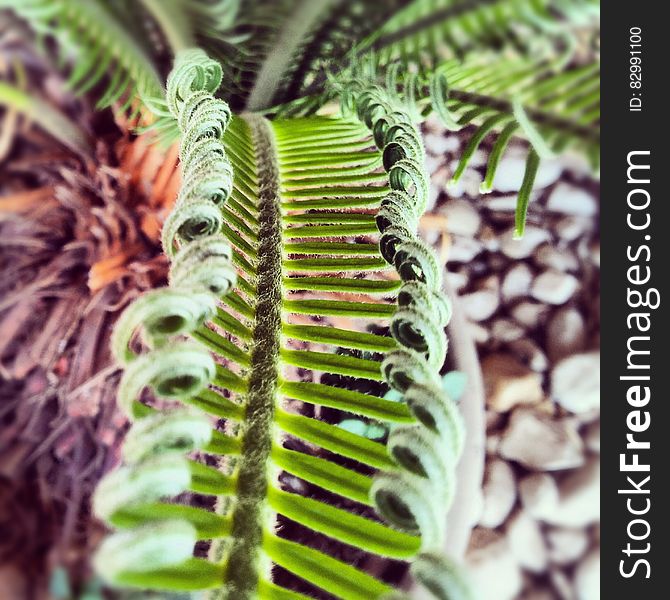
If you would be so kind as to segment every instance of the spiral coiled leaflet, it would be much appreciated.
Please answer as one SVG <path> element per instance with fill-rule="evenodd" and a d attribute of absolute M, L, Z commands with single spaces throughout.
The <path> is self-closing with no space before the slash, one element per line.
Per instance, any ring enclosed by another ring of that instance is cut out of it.
<path fill-rule="evenodd" d="M 114 358 L 126 368 L 119 386 L 118 404 L 133 423 L 123 449 L 124 465 L 105 477 L 94 494 L 93 507 L 96 516 L 113 523 L 124 510 L 150 505 L 164 497 L 178 495 L 191 487 L 193 465 L 183 454 L 205 447 L 212 438 L 212 425 L 206 415 L 188 407 L 161 412 L 137 405 L 143 390 L 150 386 L 158 397 L 184 401 L 204 389 L 216 374 L 216 365 L 209 351 L 199 343 L 177 337 L 193 332 L 212 316 L 217 306 L 217 299 L 232 289 L 236 280 L 231 247 L 218 232 L 221 224 L 221 206 L 231 192 L 232 171 L 220 139 L 230 118 L 227 105 L 211 96 L 221 82 L 221 67 L 199 50 L 188 50 L 178 55 L 167 85 L 167 105 L 178 122 L 182 135 L 180 151 L 183 183 L 175 209 L 165 223 L 163 237 L 166 252 L 172 259 L 169 287 L 146 293 L 129 306 L 119 318 L 112 337 L 111 347 Z M 178 565 L 189 559 L 197 537 L 195 526 L 182 518 L 148 519 L 144 524 L 112 534 L 101 545 L 95 557 L 96 570 L 108 580 L 115 581 L 130 573 L 144 573 Z M 137 333 L 147 351 L 139 352 L 132 346 Z"/>
<path fill-rule="evenodd" d="M 221 138 L 231 118 L 231 113 L 227 104 L 213 96 L 221 81 L 222 76 L 221 67 L 216 61 L 209 59 L 203 51 L 191 48 L 178 54 L 167 84 L 167 105 L 181 131 L 180 156 L 182 171 L 182 184 L 175 207 L 165 223 L 162 235 L 163 249 L 169 257 L 173 257 L 178 244 L 193 241 L 215 234 L 220 230 L 223 220 L 220 208 L 230 195 L 233 182 L 232 167 L 226 155 Z"/>
<path fill-rule="evenodd" d="M 462 579 L 455 577 L 450 563 L 439 555 L 445 537 L 444 516 L 454 496 L 457 463 L 463 449 L 464 423 L 455 403 L 442 388 L 438 374 L 447 351 L 447 341 L 444 329 L 452 315 L 449 301 L 441 292 L 441 271 L 433 251 L 416 235 L 417 223 L 427 204 L 429 180 L 424 168 L 424 151 L 420 133 L 407 110 L 398 101 L 397 97 L 381 87 L 358 79 L 343 87 L 342 112 L 353 112 L 372 131 L 375 143 L 383 153 L 383 164 L 389 178 L 390 192 L 382 201 L 376 220 L 381 235 L 380 250 L 384 259 L 395 267 L 403 283 L 398 294 L 398 308 L 391 321 L 391 332 L 401 348 L 388 354 L 381 367 L 386 382 L 400 393 L 417 420 L 417 424 L 398 426 L 390 432 L 387 449 L 398 466 L 398 470 L 376 473 L 370 496 L 381 515 L 398 529 L 421 534 L 422 550 L 411 568 L 414 576 L 439 598 L 468 598 L 471 592 Z"/>

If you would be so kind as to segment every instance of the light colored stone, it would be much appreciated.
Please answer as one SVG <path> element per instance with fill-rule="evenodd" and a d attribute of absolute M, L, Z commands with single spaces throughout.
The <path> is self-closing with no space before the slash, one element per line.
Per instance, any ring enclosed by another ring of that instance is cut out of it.
<path fill-rule="evenodd" d="M 486 440 L 486 450 L 487 454 L 493 456 L 497 454 L 498 449 L 501 437 L 499 433 L 495 433 L 487 435 Z"/>
<path fill-rule="evenodd" d="M 442 193 L 442 188 L 431 181 L 429 188 L 429 190 L 426 208 L 426 212 L 432 211 L 436 205 L 439 198 Z"/>
<path fill-rule="evenodd" d="M 535 278 L 531 287 L 531 294 L 535 299 L 549 304 L 560 305 L 568 301 L 577 290 L 579 286 L 579 281 L 572 275 L 551 269 L 547 269 Z"/>
<path fill-rule="evenodd" d="M 469 550 L 466 555 L 465 564 L 469 577 L 475 587 L 475 597 L 479 600 L 516 600 L 521 590 L 523 582 L 521 571 L 511 551 L 506 537 L 496 532 L 476 529 L 472 536 Z"/>
<path fill-rule="evenodd" d="M 567 216 L 558 220 L 555 224 L 554 229 L 557 234 L 562 240 L 570 242 L 575 240 L 583 235 L 592 228 L 592 220 L 584 217 L 571 216 Z"/>
<path fill-rule="evenodd" d="M 478 240 L 471 237 L 465 237 L 458 235 L 454 235 L 452 238 L 452 243 L 449 249 L 449 262 L 456 262 L 469 263 L 484 250 L 482 243 Z"/>
<path fill-rule="evenodd" d="M 600 457 L 592 457 L 584 467 L 569 474 L 559 485 L 559 503 L 555 511 L 544 519 L 549 523 L 569 527 L 581 528 L 598 521 L 600 517 Z"/>
<path fill-rule="evenodd" d="M 536 520 L 530 516 L 522 509 L 510 518 L 506 527 L 506 533 L 511 550 L 521 567 L 533 573 L 539 573 L 545 570 L 548 560 L 547 551 L 541 529 Z"/>
<path fill-rule="evenodd" d="M 498 412 L 506 412 L 520 404 L 532 404 L 540 401 L 543 396 L 541 377 L 509 354 L 498 353 L 487 356 L 482 363 L 482 369 L 485 387 L 487 406 Z"/>
<path fill-rule="evenodd" d="M 463 174 L 460 180 L 460 183 L 464 191 L 465 195 L 473 199 L 479 198 L 480 194 L 480 187 L 483 181 L 483 177 L 480 172 L 473 168 L 468 168 Z"/>
<path fill-rule="evenodd" d="M 555 363 L 565 357 L 582 351 L 586 344 L 586 326 L 583 318 L 581 314 L 577 309 L 570 307 L 559 308 L 550 318 L 547 327 L 546 338 L 549 358 Z"/>
<path fill-rule="evenodd" d="M 445 274 L 450 286 L 457 292 L 458 292 L 462 289 L 468 284 L 469 280 L 467 273 L 463 272 L 459 270 L 460 271 L 449 271 Z"/>
<path fill-rule="evenodd" d="M 490 328 L 492 338 L 503 343 L 510 342 L 520 339 L 525 333 L 524 329 L 513 320 L 508 318 L 498 318 L 493 321 Z"/>
<path fill-rule="evenodd" d="M 441 156 L 455 152 L 459 149 L 460 143 L 456 136 L 448 136 L 438 133 L 426 133 L 423 137 L 424 146 L 427 152 L 431 154 Z"/>
<path fill-rule="evenodd" d="M 518 195 L 514 194 L 512 195 L 499 195 L 486 198 L 485 203 L 486 208 L 493 211 L 505 211 L 514 212 L 516 208 L 518 200 Z M 540 195 L 538 191 L 535 191 L 530 194 L 529 205 L 532 205 Z"/>
<path fill-rule="evenodd" d="M 460 298 L 461 302 L 461 306 L 466 317 L 473 321 L 483 321 L 493 315 L 497 309 L 499 304 L 499 295 L 496 290 L 484 288 L 469 293 L 463 294 Z"/>
<path fill-rule="evenodd" d="M 549 577 L 555 592 L 555 596 L 556 600 L 577 600 L 571 583 L 567 575 L 562 570 L 554 568 L 549 572 Z"/>
<path fill-rule="evenodd" d="M 585 442 L 588 449 L 595 453 L 600 453 L 600 420 L 595 421 L 587 426 L 584 436 Z"/>
<path fill-rule="evenodd" d="M 577 600 L 600 600 L 600 553 L 598 549 L 593 549 L 587 556 L 577 567 L 574 576 L 574 587 L 576 592 Z"/>
<path fill-rule="evenodd" d="M 589 248 L 589 252 L 591 260 L 596 267 L 600 269 L 600 245 L 599 241 L 595 241 L 590 244 Z"/>
<path fill-rule="evenodd" d="M 598 202 L 590 193 L 582 189 L 566 183 L 560 182 L 554 188 L 549 195 L 546 206 L 549 211 L 560 213 L 566 215 L 592 217 L 598 212 Z"/>
<path fill-rule="evenodd" d="M 553 368 L 551 375 L 551 392 L 553 399 L 565 409 L 576 414 L 585 413 L 598 409 L 600 402 L 600 353 L 595 351 L 586 353 L 576 354 L 563 359 Z"/>
<path fill-rule="evenodd" d="M 533 279 L 533 273 L 529 266 L 524 263 L 519 262 L 510 267 L 504 276 L 502 281 L 501 290 L 502 300 L 506 303 L 519 297 L 524 297 L 528 296 Z"/>
<path fill-rule="evenodd" d="M 470 201 L 458 200 L 452 199 L 445 203 L 440 212 L 447 217 L 446 229 L 450 233 L 469 237 L 473 237 L 477 232 L 481 224 L 481 218 L 478 212 Z"/>
<path fill-rule="evenodd" d="M 509 343 L 509 350 L 515 355 L 532 370 L 536 372 L 541 373 L 547 370 L 549 366 L 549 362 L 547 357 L 538 345 L 528 338 L 522 338 Z"/>
<path fill-rule="evenodd" d="M 500 247 L 500 243 L 498 238 L 493 228 L 489 225 L 485 224 L 480 230 L 478 237 L 479 241 L 483 244 L 484 248 L 490 252 L 497 252 Z M 506 260 L 502 257 L 499 257 L 503 260 Z"/>
<path fill-rule="evenodd" d="M 515 227 L 513 226 L 506 229 L 500 236 L 500 243 L 501 251 L 507 256 L 514 259 L 521 259 L 531 256 L 536 247 L 545 242 L 549 241 L 551 236 L 547 230 L 537 227 L 528 225 L 524 234 L 520 239 L 515 239 Z"/>
<path fill-rule="evenodd" d="M 519 486 L 519 493 L 522 505 L 535 519 L 546 520 L 546 517 L 556 510 L 559 502 L 559 490 L 554 477 L 546 473 L 533 473 L 521 479 Z"/>
<path fill-rule="evenodd" d="M 475 343 L 481 345 L 487 343 L 490 338 L 490 334 L 488 329 L 479 323 L 471 321 L 467 321 L 466 325 L 468 332 L 468 334 Z"/>
<path fill-rule="evenodd" d="M 424 161 L 424 166 L 426 170 L 429 174 L 437 170 L 443 163 L 442 156 L 435 156 L 430 154 L 426 154 Z"/>
<path fill-rule="evenodd" d="M 521 600 L 556 600 L 556 597 L 552 590 L 546 589 L 531 589 L 522 596 Z"/>
<path fill-rule="evenodd" d="M 488 160 L 488 154 L 481 149 L 477 149 L 472 155 L 469 162 L 469 166 L 474 169 L 481 167 L 487 164 Z"/>
<path fill-rule="evenodd" d="M 481 526 L 493 529 L 502 524 L 509 514 L 516 500 L 516 483 L 514 473 L 510 466 L 505 461 L 498 459 L 494 459 L 487 465 L 483 488 L 483 508 L 479 523 Z"/>
<path fill-rule="evenodd" d="M 544 244 L 535 249 L 533 256 L 534 263 L 541 268 L 550 268 L 555 270 L 564 272 L 573 271 L 577 271 L 579 267 L 579 262 L 575 254 L 569 248 L 560 248 L 552 244 Z"/>
<path fill-rule="evenodd" d="M 520 190 L 526 169 L 526 157 L 510 152 L 505 155 L 499 165 L 493 183 L 493 189 L 502 192 L 517 192 Z M 563 168 L 558 160 L 544 160 L 540 164 L 536 177 L 534 185 L 535 189 L 541 189 L 547 187 L 557 181 L 560 176 Z"/>
<path fill-rule="evenodd" d="M 515 461 L 532 470 L 549 471 L 574 468 L 583 464 L 583 444 L 573 422 L 566 419 L 553 419 L 547 415 L 539 414 L 531 409 L 518 407 L 514 410 L 508 426 L 503 435 L 500 446 L 500 455 L 504 458 Z"/>
<path fill-rule="evenodd" d="M 560 528 L 550 528 L 547 532 L 546 536 L 548 547 L 549 558 L 552 563 L 562 566 L 571 564 L 578 560 L 584 553 L 587 549 L 589 544 L 589 537 L 586 530 L 577 528 Z"/>
<path fill-rule="evenodd" d="M 528 330 L 533 330 L 540 326 L 549 312 L 548 306 L 531 300 L 521 302 L 510 309 L 511 316 L 519 323 Z"/>

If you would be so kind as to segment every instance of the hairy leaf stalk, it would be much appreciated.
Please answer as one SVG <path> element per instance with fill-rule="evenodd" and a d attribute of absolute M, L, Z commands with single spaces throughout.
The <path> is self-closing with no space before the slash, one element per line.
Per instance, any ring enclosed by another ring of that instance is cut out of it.
<path fill-rule="evenodd" d="M 230 567 L 227 578 L 229 588 L 228 597 L 232 600 L 248 599 L 254 596 L 258 582 L 258 564 L 267 487 L 267 466 L 271 448 L 276 396 L 279 378 L 278 362 L 280 345 L 282 297 L 281 292 L 282 264 L 281 213 L 279 195 L 279 173 L 272 130 L 268 121 L 257 115 L 250 115 L 245 118 L 250 125 L 256 153 L 259 185 L 259 257 L 257 277 L 257 295 L 249 387 L 246 403 L 246 417 L 242 434 L 242 456 L 239 464 L 237 497 L 233 515 L 232 544 L 228 560 Z"/>

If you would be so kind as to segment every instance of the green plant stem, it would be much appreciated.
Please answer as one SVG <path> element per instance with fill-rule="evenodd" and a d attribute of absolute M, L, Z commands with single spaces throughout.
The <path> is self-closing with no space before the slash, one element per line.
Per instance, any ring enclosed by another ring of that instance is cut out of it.
<path fill-rule="evenodd" d="M 279 185 L 279 173 L 273 134 L 268 121 L 258 115 L 250 115 L 245 118 L 250 125 L 256 153 L 259 185 L 259 234 L 260 242 L 257 267 L 257 297 L 249 382 L 246 404 L 246 417 L 242 434 L 242 457 L 239 464 L 237 497 L 233 516 L 232 543 L 228 560 L 227 584 L 230 600 L 246 600 L 255 596 L 258 583 L 259 548 L 262 542 L 262 530 L 267 492 L 267 464 L 271 449 L 276 396 L 279 383 L 279 361 L 282 295 L 282 257 Z"/>
<path fill-rule="evenodd" d="M 247 103 L 247 111 L 257 111 L 270 106 L 277 89 L 292 58 L 299 45 L 304 42 L 306 35 L 332 2 L 332 0 L 304 0 L 296 6 L 293 14 L 289 16 L 276 45 L 269 54 L 259 73 Z"/>
<path fill-rule="evenodd" d="M 157 22 L 164 34 L 175 55 L 179 51 L 194 47 L 196 43 L 190 23 L 185 22 L 184 16 L 178 8 L 174 6 L 174 0 L 141 0 L 142 4 Z"/>
<path fill-rule="evenodd" d="M 70 149 L 80 154 L 87 156 L 92 155 L 92 148 L 88 134 L 62 113 L 43 101 L 29 95 L 17 88 L 4 82 L 0 82 L 0 106 L 5 106 L 16 110 L 24 115 Z"/>

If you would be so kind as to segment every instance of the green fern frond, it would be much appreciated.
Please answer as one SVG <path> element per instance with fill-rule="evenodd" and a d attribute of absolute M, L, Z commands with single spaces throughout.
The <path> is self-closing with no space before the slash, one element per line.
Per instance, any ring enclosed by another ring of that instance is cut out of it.
<path fill-rule="evenodd" d="M 516 235 L 523 235 L 527 208 L 540 158 L 571 150 L 581 153 L 589 159 L 594 170 L 598 170 L 600 145 L 600 77 L 599 62 L 559 70 L 549 61 L 538 62 L 526 59 L 494 60 L 461 64 L 453 60 L 439 68 L 425 94 L 431 94 L 432 108 L 439 114 L 447 127 L 455 129 L 474 124 L 477 128 L 463 152 L 452 180 L 458 181 L 481 142 L 488 134 L 496 136 L 481 189 L 482 193 L 490 192 L 499 163 L 511 138 L 516 135 L 527 139 L 532 147 L 528 155 L 525 175 L 518 199 L 516 221 Z"/>
<path fill-rule="evenodd" d="M 87 132 L 61 112 L 43 100 L 39 99 L 8 83 L 0 81 L 0 105 L 11 110 L 16 110 L 32 122 L 36 123 L 43 129 L 67 147 L 76 152 L 85 156 L 91 155 L 92 151 L 91 139 Z"/>
<path fill-rule="evenodd" d="M 359 568 L 283 536 L 276 526 L 279 515 L 370 554 L 410 561 L 418 579 L 441 598 L 446 590 L 469 599 L 468 586 L 438 554 L 444 539 L 444 520 L 455 486 L 455 466 L 462 448 L 464 427 L 454 399 L 444 392 L 438 374 L 445 357 L 449 302 L 440 294 L 442 271 L 431 251 L 416 235 L 416 222 L 426 204 L 427 188 L 420 134 L 395 98 L 374 86 L 356 91 L 357 114 L 366 126 L 350 118 L 312 118 L 271 122 L 258 115 L 234 117 L 211 95 L 220 73 L 201 51 L 181 52 L 168 83 L 167 102 L 182 131 L 181 155 L 184 183 L 179 201 L 164 230 L 164 248 L 173 259 L 170 288 L 145 295 L 128 308 L 117 325 L 112 343 L 113 353 L 126 368 L 119 391 L 119 402 L 133 422 L 123 453 L 125 465 L 106 476 L 94 496 L 94 511 L 120 530 L 107 538 L 98 551 L 95 564 L 103 576 L 119 585 L 169 590 L 211 589 L 210 598 L 305 598 L 273 582 L 272 565 L 277 565 L 343 599 L 389 596 L 394 589 Z M 297 405 L 330 407 L 387 424 L 391 429 L 386 445 L 295 410 Z M 279 476 L 282 471 L 359 505 L 364 515 L 283 489 Z M 214 513 L 167 499 L 189 490 L 217 499 Z M 292 437 L 355 462 L 357 468 L 287 447 Z M 145 386 L 158 398 L 177 400 L 187 408 L 165 409 L 165 401 L 141 403 Z M 192 558 L 195 541 L 209 540 L 209 559 Z M 382 398 L 389 386 L 401 393 L 404 403 Z M 343 377 L 357 385 L 333 385 L 332 377 Z M 184 454 L 210 455 L 207 465 Z M 333 315 L 349 318 L 336 326 L 328 323 Z M 390 524 L 369 517 L 371 506 Z M 231 264 L 237 269 L 237 286 L 232 290 Z M 387 324 L 391 336 L 369 326 Z"/>
<path fill-rule="evenodd" d="M 535 35 L 539 30 L 555 34 L 567 31 L 576 24 L 582 25 L 597 16 L 600 3 L 596 0 L 414 0 L 411 4 L 391 17 L 384 26 L 355 46 L 353 54 L 359 58 L 367 54 L 373 54 L 379 67 L 390 65 L 397 61 L 407 64 L 434 65 L 448 58 L 462 58 L 471 52 L 494 48 L 498 50 L 510 45 L 520 50 L 527 49 L 534 40 L 551 41 L 551 37 Z"/>
<path fill-rule="evenodd" d="M 0 8 L 10 8 L 27 21 L 38 34 L 54 36 L 65 51 L 72 53 L 77 59 L 68 82 L 77 92 L 82 93 L 94 87 L 109 73 L 113 73 L 98 103 L 100 107 L 108 106 L 125 96 L 127 100 L 125 108 L 138 96 L 147 103 L 163 95 L 161 80 L 150 58 L 133 37 L 129 35 L 102 0 L 23 0 L 19 2 L 0 0 Z"/>

